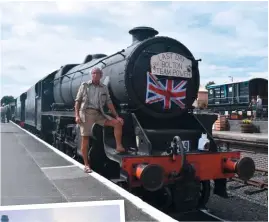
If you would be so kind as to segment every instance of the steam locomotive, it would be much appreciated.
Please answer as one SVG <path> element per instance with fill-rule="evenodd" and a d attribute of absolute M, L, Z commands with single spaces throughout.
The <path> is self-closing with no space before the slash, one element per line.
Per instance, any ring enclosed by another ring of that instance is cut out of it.
<path fill-rule="evenodd" d="M 196 60 L 188 48 L 177 40 L 169 37 L 158 36 L 158 31 L 149 27 L 136 27 L 128 32 L 132 37 L 132 43 L 126 48 L 111 55 L 99 54 L 88 55 L 82 64 L 67 64 L 43 78 L 16 99 L 15 121 L 23 127 L 39 136 L 47 142 L 71 157 L 81 162 L 82 156 L 80 148 L 81 140 L 78 126 L 75 121 L 74 102 L 79 86 L 91 78 L 89 74 L 90 70 L 95 67 L 101 68 L 103 72 L 102 84 L 107 85 L 113 102 L 120 116 L 124 119 L 123 134 L 123 146 L 129 149 L 123 154 L 115 153 L 115 141 L 112 128 L 95 124 L 92 128 L 92 134 L 89 144 L 89 157 L 93 170 L 134 194 L 151 203 L 159 209 L 182 211 L 190 210 L 205 206 L 210 197 L 211 185 L 210 181 L 214 182 L 214 193 L 223 197 L 227 197 L 226 180 L 236 174 L 245 181 L 253 176 L 255 169 L 253 160 L 246 157 L 240 160 L 240 152 L 232 152 L 223 150 L 216 145 L 212 136 L 212 125 L 217 120 L 217 116 L 213 114 L 194 114 L 192 105 L 197 96 L 200 83 L 200 77 L 198 64 L 200 60 Z"/>

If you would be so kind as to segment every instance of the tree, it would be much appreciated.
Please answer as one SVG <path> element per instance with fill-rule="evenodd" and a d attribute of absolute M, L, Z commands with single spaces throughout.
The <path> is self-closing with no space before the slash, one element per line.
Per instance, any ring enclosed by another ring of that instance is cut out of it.
<path fill-rule="evenodd" d="M 207 87 L 216 83 L 213 81 L 209 81 L 205 86 L 206 90 L 207 89 L 209 88 Z"/>
<path fill-rule="evenodd" d="M 4 104 L 9 104 L 15 101 L 14 97 L 12 96 L 3 96 L 1 100 L 1 105 Z"/>

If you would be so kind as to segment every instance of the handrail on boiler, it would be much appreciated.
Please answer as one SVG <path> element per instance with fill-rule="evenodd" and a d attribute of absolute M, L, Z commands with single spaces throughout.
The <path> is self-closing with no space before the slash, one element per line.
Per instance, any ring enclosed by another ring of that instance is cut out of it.
<path fill-rule="evenodd" d="M 61 76 L 51 81 L 50 83 L 52 83 L 57 80 L 64 77 L 68 77 L 71 78 L 68 76 L 77 72 L 81 72 L 82 73 L 81 71 L 85 70 L 94 66 L 100 63 L 104 63 L 102 64 L 106 65 L 103 61 L 114 56 L 118 54 L 121 54 L 124 58 L 127 57 L 123 54 L 122 53 L 126 51 L 124 49 L 120 51 L 113 54 L 102 59 L 90 66 L 82 69 L 80 70 L 75 71 Z"/>

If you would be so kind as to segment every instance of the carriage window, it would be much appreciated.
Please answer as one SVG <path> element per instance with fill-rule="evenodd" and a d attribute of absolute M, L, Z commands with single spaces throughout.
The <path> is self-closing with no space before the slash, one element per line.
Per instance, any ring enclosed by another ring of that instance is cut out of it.
<path fill-rule="evenodd" d="M 216 98 L 220 98 L 220 88 L 215 88 L 215 96 Z"/>
<path fill-rule="evenodd" d="M 229 87 L 229 92 L 232 92 L 232 87 Z"/>
<path fill-rule="evenodd" d="M 225 86 L 223 86 L 221 87 L 220 96 L 221 98 L 225 98 L 226 97 L 225 94 Z"/>

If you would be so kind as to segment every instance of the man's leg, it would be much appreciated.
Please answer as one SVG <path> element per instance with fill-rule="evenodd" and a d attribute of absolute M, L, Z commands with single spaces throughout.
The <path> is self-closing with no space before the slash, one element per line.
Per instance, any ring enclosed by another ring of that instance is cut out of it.
<path fill-rule="evenodd" d="M 91 169 L 89 164 L 88 153 L 88 148 L 90 135 L 90 131 L 91 123 L 89 121 L 85 121 L 87 122 L 80 124 L 81 138 L 81 150 L 84 163 L 85 167 L 85 172 L 90 173 L 91 171 Z M 87 118 L 86 118 L 87 120 L 89 119 Z"/>
<path fill-rule="evenodd" d="M 84 165 L 89 167 L 88 154 L 88 148 L 89 140 L 89 136 L 82 136 L 81 145 L 81 150 L 84 162 Z"/>
<path fill-rule="evenodd" d="M 113 120 L 106 120 L 104 124 L 105 126 L 109 126 L 114 128 L 114 134 L 116 142 L 116 150 L 119 152 L 123 152 L 126 150 L 123 148 L 122 141 L 122 126 L 120 122 L 115 119 L 111 119 Z"/>

